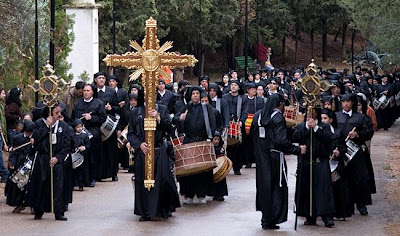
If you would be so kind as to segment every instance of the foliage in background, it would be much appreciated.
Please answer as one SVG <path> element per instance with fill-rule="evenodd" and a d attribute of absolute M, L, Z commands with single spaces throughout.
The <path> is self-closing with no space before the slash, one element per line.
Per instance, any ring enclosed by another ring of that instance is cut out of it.
<path fill-rule="evenodd" d="M 35 71 L 34 63 L 35 9 L 34 1 L 28 0 L 0 0 L 0 14 L 3 16 L 0 20 L 0 30 L 2 34 L 0 38 L 0 84 L 7 89 L 18 86 L 22 88 L 26 87 L 33 82 Z M 56 27 L 54 35 L 55 39 L 55 69 L 57 74 L 61 77 L 67 80 L 71 79 L 71 76 L 67 75 L 67 71 L 70 67 L 66 60 L 66 58 L 71 49 L 73 38 L 73 33 L 71 32 L 73 21 L 65 15 L 65 10 L 61 7 L 65 4 L 69 3 L 69 0 L 56 0 Z M 49 59 L 50 22 L 50 2 L 39 0 L 38 5 L 39 43 L 39 72 Z"/>
<path fill-rule="evenodd" d="M 385 64 L 393 64 L 400 65 L 400 42 L 399 38 L 400 32 L 400 16 L 399 12 L 400 6 L 400 1 L 386 0 L 382 0 L 378 2 L 373 0 L 340 0 L 341 4 L 349 9 L 352 16 L 352 23 L 354 27 L 362 33 L 365 37 L 370 39 L 374 43 L 377 48 L 379 53 L 385 52 L 389 54 L 388 58 L 385 58 Z"/>

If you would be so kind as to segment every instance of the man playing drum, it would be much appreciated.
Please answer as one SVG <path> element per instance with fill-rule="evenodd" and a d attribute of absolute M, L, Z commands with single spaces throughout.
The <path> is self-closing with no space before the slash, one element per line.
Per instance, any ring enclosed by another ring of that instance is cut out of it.
<path fill-rule="evenodd" d="M 183 109 L 173 118 L 179 120 L 184 123 L 184 134 L 185 132 L 184 144 L 193 143 L 207 140 L 211 141 L 213 133 L 215 132 L 216 126 L 216 120 L 212 106 L 208 104 L 201 104 L 200 99 L 200 95 L 203 90 L 199 87 L 192 87 L 190 91 L 191 99 L 189 103 L 183 107 Z M 200 204 L 205 204 L 206 201 L 205 197 L 209 188 L 213 183 L 213 175 L 212 170 L 204 172 L 181 177 L 178 179 L 180 183 L 180 193 L 185 196 L 184 204 L 193 204 L 193 199 L 196 194 Z"/>

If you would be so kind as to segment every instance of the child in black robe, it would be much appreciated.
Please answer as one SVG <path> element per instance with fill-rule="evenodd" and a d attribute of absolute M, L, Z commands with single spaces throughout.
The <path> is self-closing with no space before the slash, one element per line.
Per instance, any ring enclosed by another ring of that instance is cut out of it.
<path fill-rule="evenodd" d="M 217 183 L 214 183 L 213 190 L 213 200 L 216 201 L 224 201 L 224 196 L 228 196 L 228 191 L 226 179 L 225 177 L 224 179 Z M 225 151 L 222 146 L 223 146 L 223 141 L 222 141 L 220 133 L 217 131 L 216 131 L 213 138 L 213 142 L 216 156 L 217 156 L 217 158 L 222 155 L 225 155 Z"/>
<path fill-rule="evenodd" d="M 88 174 L 86 171 L 87 168 L 85 168 L 87 161 L 86 162 L 87 154 L 86 156 L 87 151 L 90 147 L 90 143 L 89 138 L 87 134 L 83 132 L 83 124 L 81 120 L 79 119 L 75 119 L 73 123 L 74 129 L 74 134 L 75 152 L 76 152 L 80 153 L 83 157 L 84 159 L 82 164 L 74 169 L 73 172 L 74 185 L 78 187 L 79 191 L 83 191 L 83 187 L 89 185 L 89 181 Z"/>

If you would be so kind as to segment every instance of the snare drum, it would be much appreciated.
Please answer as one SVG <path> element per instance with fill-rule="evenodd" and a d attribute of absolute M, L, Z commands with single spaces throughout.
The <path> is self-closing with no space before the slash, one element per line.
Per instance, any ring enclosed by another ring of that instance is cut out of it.
<path fill-rule="evenodd" d="M 347 161 L 343 162 L 345 163 L 345 167 L 351 161 L 360 149 L 360 147 L 351 140 L 349 139 L 346 141 L 347 151 L 345 154 L 346 157 L 348 158 Z"/>
<path fill-rule="evenodd" d="M 251 124 L 252 124 L 254 114 L 248 114 L 248 116 L 245 122 L 245 127 L 246 135 L 250 135 Z"/>
<path fill-rule="evenodd" d="M 241 143 L 242 139 L 242 135 L 240 127 L 240 123 L 239 122 L 231 121 L 230 120 L 229 127 L 227 138 L 227 144 L 228 146 L 233 145 L 240 143 Z"/>
<path fill-rule="evenodd" d="M 76 152 L 71 155 L 72 161 L 72 168 L 75 169 L 82 165 L 84 161 L 84 158 L 82 154 L 78 152 Z"/>
<path fill-rule="evenodd" d="M 217 183 L 221 181 L 226 178 L 226 177 L 232 169 L 233 165 L 232 166 L 232 161 L 227 157 L 225 155 L 221 155 L 216 159 L 217 167 L 213 169 L 214 184 L 215 183 Z"/>
<path fill-rule="evenodd" d="M 32 168 L 32 162 L 29 158 L 24 164 L 23 166 L 22 166 L 10 177 L 11 181 L 15 183 L 20 190 L 23 190 L 27 184 L 29 180 L 30 175 Z"/>
<path fill-rule="evenodd" d="M 183 145 L 183 143 L 185 135 L 184 134 L 182 135 L 177 137 L 173 139 L 171 137 L 171 142 L 173 146 L 174 147 Z"/>
<path fill-rule="evenodd" d="M 90 141 L 91 138 L 93 138 L 93 135 L 88 131 L 90 130 L 87 130 L 84 126 L 82 132 L 87 134 Z"/>
<path fill-rule="evenodd" d="M 337 170 L 339 163 L 337 160 L 331 159 L 329 162 L 330 166 L 331 176 L 331 181 L 334 182 L 335 182 L 341 177 L 338 171 Z"/>
<path fill-rule="evenodd" d="M 102 141 L 104 141 L 108 139 L 113 133 L 118 125 L 119 118 L 120 117 L 116 118 L 112 116 L 108 115 L 106 121 L 102 124 L 100 128 L 102 135 Z"/>
<path fill-rule="evenodd" d="M 186 176 L 200 173 L 205 172 L 211 170 L 217 166 L 216 161 L 216 157 L 213 143 L 208 141 L 201 141 L 187 144 L 183 144 L 179 146 L 174 146 L 176 175 L 179 176 Z"/>

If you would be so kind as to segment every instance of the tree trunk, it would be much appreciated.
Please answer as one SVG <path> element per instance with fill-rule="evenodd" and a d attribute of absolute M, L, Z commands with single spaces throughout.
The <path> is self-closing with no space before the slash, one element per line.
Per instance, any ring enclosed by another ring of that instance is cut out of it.
<path fill-rule="evenodd" d="M 314 29 L 311 29 L 310 32 L 311 47 L 311 57 L 314 58 Z"/>
<path fill-rule="evenodd" d="M 298 44 L 300 32 L 300 25 L 297 21 L 296 23 L 295 38 L 295 62 L 297 65 L 298 61 Z"/>
<path fill-rule="evenodd" d="M 335 42 L 337 42 L 337 39 L 341 31 L 341 30 L 340 26 L 335 36 L 334 41 Z"/>
<path fill-rule="evenodd" d="M 345 48 L 347 34 L 347 30 L 348 24 L 346 23 L 344 23 L 343 26 L 342 40 L 341 44 L 342 50 L 342 58 L 345 59 L 347 58 L 346 51 L 346 46 Z"/>
<path fill-rule="evenodd" d="M 201 59 L 202 63 L 200 68 L 201 74 L 202 75 L 204 75 L 205 65 L 205 57 L 206 59 L 205 55 L 205 51 L 203 50 L 201 54 Z"/>
<path fill-rule="evenodd" d="M 286 62 L 286 38 L 285 35 L 282 39 L 282 53 L 281 51 L 282 59 L 282 64 L 285 64 Z"/>
<path fill-rule="evenodd" d="M 327 60 L 327 40 L 326 19 L 323 19 L 322 22 L 322 27 L 323 31 L 322 38 L 322 61 L 326 62 Z"/>

